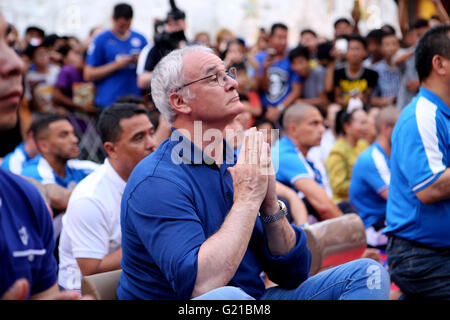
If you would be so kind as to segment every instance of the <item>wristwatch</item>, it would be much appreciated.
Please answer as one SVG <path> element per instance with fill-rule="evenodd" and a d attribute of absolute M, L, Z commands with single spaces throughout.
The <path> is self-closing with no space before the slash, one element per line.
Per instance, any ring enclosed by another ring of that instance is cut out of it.
<path fill-rule="evenodd" d="M 280 207 L 280 210 L 274 214 L 269 216 L 260 216 L 264 224 L 265 223 L 271 223 L 276 221 L 287 215 L 287 210 L 286 206 L 284 202 L 280 200 L 278 200 L 278 203 Z"/>

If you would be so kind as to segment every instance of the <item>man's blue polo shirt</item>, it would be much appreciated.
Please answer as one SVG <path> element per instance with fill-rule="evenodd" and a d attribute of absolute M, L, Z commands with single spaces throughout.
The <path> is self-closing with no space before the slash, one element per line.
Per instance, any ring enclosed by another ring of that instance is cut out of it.
<path fill-rule="evenodd" d="M 235 164 L 236 158 L 233 149 L 225 143 L 224 149 L 226 162 L 219 167 L 188 140 L 179 134 L 179 139 L 167 140 L 153 153 L 144 159 L 136 166 L 129 179 L 122 198 L 121 211 L 122 246 L 123 254 L 121 265 L 123 271 L 118 285 L 117 294 L 119 299 L 190 299 L 193 291 L 197 273 L 198 252 L 201 245 L 220 228 L 233 204 L 233 181 L 227 169 Z M 261 219 L 257 218 L 254 230 L 247 250 L 239 267 L 228 285 L 239 287 L 253 297 L 258 298 L 264 293 L 265 287 L 259 273 L 264 270 L 271 279 L 283 287 L 295 288 L 308 277 L 311 256 L 306 244 L 306 236 L 300 228 L 293 227 L 297 238 L 296 246 L 285 256 L 272 256 L 269 252 Z"/>
<path fill-rule="evenodd" d="M 276 179 L 280 182 L 290 187 L 297 192 L 300 198 L 304 199 L 304 194 L 296 189 L 294 185 L 297 180 L 304 179 L 312 179 L 318 183 L 321 186 L 325 188 L 323 182 L 321 174 L 319 170 L 315 168 L 313 162 L 307 160 L 303 154 L 298 149 L 290 138 L 286 136 L 277 141 L 277 142 L 272 149 L 271 153 L 273 162 L 276 169 Z"/>
<path fill-rule="evenodd" d="M 391 180 L 387 205 L 387 227 L 384 232 L 388 235 L 393 235 L 432 246 L 439 247 L 450 247 L 450 199 L 441 200 L 431 204 L 424 204 L 416 197 L 416 193 L 434 183 L 450 165 L 450 108 L 436 94 L 422 87 L 416 96 L 402 112 L 393 132 L 392 139 L 391 164 Z"/>
<path fill-rule="evenodd" d="M 0 169 L 0 297 L 10 288 L 17 279 L 26 278 L 30 285 L 30 295 L 41 292 L 48 289 L 56 283 L 57 277 L 57 265 L 53 255 L 55 245 L 53 234 L 53 227 L 50 214 L 44 201 L 34 186 L 22 178 L 3 169 Z"/>
<path fill-rule="evenodd" d="M 358 214 L 361 218 L 366 228 L 370 227 L 381 218 L 385 218 L 386 210 L 386 200 L 379 195 L 389 188 L 390 174 L 390 165 L 389 158 L 385 152 L 377 142 L 375 142 L 361 153 L 353 167 L 349 190 L 350 201 L 358 209 Z"/>
<path fill-rule="evenodd" d="M 65 177 L 62 177 L 56 174 L 46 159 L 41 155 L 39 155 L 27 162 L 22 171 L 21 175 L 33 178 L 44 184 L 51 184 L 49 183 L 57 184 L 65 188 L 72 189 L 83 179 L 97 168 L 100 164 L 87 160 L 70 159 L 66 164 Z"/>

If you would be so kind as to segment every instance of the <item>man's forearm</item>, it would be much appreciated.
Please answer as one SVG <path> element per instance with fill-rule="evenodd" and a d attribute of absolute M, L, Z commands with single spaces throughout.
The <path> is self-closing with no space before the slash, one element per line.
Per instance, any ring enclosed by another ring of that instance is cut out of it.
<path fill-rule="evenodd" d="M 422 190 L 416 193 L 416 195 L 423 203 L 427 204 L 431 204 L 441 200 L 450 199 L 450 170 L 448 167 L 441 176 L 435 181 L 430 185 Z"/>
<path fill-rule="evenodd" d="M 198 268 L 197 275 L 192 297 L 198 296 L 216 288 L 224 286 L 231 280 L 240 264 L 247 249 L 257 216 L 258 208 L 253 204 L 240 205 L 235 203 L 231 209 L 219 230 L 202 244 L 198 253 Z"/>
<path fill-rule="evenodd" d="M 96 81 L 104 78 L 108 76 L 114 72 L 120 69 L 120 65 L 115 61 L 98 67 L 86 66 L 84 69 L 84 79 L 87 81 Z"/>

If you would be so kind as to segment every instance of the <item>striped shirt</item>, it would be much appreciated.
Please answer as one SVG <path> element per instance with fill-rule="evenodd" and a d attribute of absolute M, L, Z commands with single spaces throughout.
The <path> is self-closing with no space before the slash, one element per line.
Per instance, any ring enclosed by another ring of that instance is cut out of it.
<path fill-rule="evenodd" d="M 387 227 L 384 232 L 388 235 L 393 235 L 432 246 L 439 247 L 450 247 L 450 199 L 441 200 L 431 204 L 424 204 L 416 197 L 416 193 L 434 183 L 450 165 L 450 108 L 436 94 L 422 87 L 416 96 L 403 111 L 394 129 L 392 137 L 391 170 L 391 181 L 387 205 Z"/>
<path fill-rule="evenodd" d="M 64 178 L 56 174 L 46 159 L 40 155 L 29 161 L 22 171 L 21 175 L 33 178 L 44 184 L 49 184 L 53 183 L 69 189 L 73 189 L 77 183 L 81 181 L 85 177 L 89 174 L 100 165 L 92 161 L 73 159 L 67 161 L 66 168 L 66 175 Z"/>
<path fill-rule="evenodd" d="M 5 156 L 1 164 L 1 167 L 6 170 L 8 170 L 16 174 L 20 174 L 21 173 L 24 166 L 31 158 L 30 157 L 25 150 L 24 143 L 22 142 L 10 153 Z"/>

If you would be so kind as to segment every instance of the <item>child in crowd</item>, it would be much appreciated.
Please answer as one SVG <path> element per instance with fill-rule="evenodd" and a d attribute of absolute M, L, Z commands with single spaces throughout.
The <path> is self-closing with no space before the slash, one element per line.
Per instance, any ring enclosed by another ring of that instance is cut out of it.
<path fill-rule="evenodd" d="M 395 104 L 399 91 L 401 79 L 400 76 L 400 72 L 398 68 L 393 62 L 392 58 L 399 49 L 400 45 L 399 40 L 395 33 L 384 32 L 381 41 L 381 48 L 383 56 L 383 59 L 375 64 L 372 68 L 377 72 L 379 76 L 374 96 L 371 100 L 372 105 L 382 107 L 386 106 L 390 104 Z"/>

